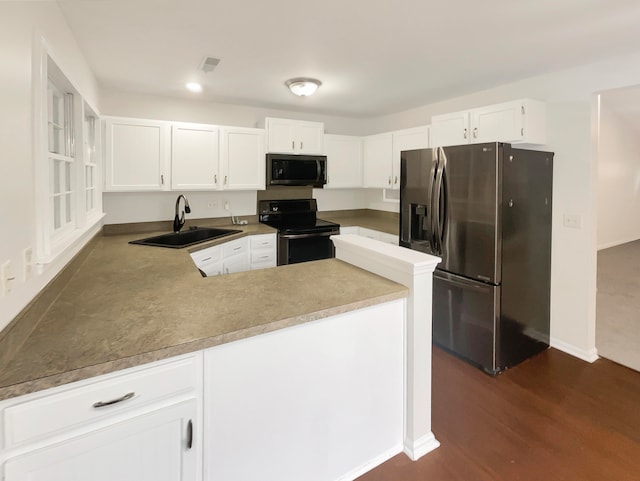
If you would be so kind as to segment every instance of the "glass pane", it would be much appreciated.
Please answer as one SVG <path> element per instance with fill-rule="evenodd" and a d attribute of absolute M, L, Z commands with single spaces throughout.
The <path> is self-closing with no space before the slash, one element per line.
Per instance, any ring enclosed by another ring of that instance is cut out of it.
<path fill-rule="evenodd" d="M 65 195 L 65 205 L 66 211 L 65 224 L 71 222 L 72 220 L 71 212 L 72 210 L 72 206 L 71 201 L 72 203 L 72 197 L 70 193 Z"/>
<path fill-rule="evenodd" d="M 71 179 L 71 165 L 68 161 L 64 163 L 65 175 L 65 184 L 64 189 L 67 193 L 68 192 L 72 190 Z"/>
<path fill-rule="evenodd" d="M 60 204 L 61 198 L 58 196 L 54 196 L 53 201 L 53 206 L 54 230 L 58 230 L 61 226 L 61 219 Z"/>
<path fill-rule="evenodd" d="M 53 194 L 57 194 L 61 193 L 61 180 L 60 171 L 62 162 L 58 160 L 53 160 Z"/>

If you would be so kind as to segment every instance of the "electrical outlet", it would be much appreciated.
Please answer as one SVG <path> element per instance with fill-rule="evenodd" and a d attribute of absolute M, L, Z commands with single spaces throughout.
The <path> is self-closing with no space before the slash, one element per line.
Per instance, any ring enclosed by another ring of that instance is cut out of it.
<path fill-rule="evenodd" d="M 569 228 L 580 229 L 582 226 L 582 216 L 579 214 L 564 214 L 563 219 L 563 225 Z"/>
<path fill-rule="evenodd" d="M 228 201 L 224 201 L 224 209 L 227 211 L 229 211 L 230 207 L 229 208 L 229 203 Z"/>
<path fill-rule="evenodd" d="M 24 249 L 23 254 L 24 278 L 25 281 L 29 280 L 33 274 L 33 252 L 31 247 Z"/>
<path fill-rule="evenodd" d="M 11 261 L 9 260 L 2 265 L 1 271 L 2 289 L 3 296 L 7 295 L 11 292 L 12 288 L 12 284 L 15 279 L 12 272 Z"/>
<path fill-rule="evenodd" d="M 208 201 L 207 206 L 208 208 L 212 209 L 217 207 L 217 202 L 215 201 Z"/>

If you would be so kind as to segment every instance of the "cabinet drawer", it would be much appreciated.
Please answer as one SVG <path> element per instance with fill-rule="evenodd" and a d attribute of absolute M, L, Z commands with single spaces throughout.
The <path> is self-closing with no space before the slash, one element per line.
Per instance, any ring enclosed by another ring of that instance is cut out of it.
<path fill-rule="evenodd" d="M 55 389 L 54 393 L 7 407 L 2 412 L 4 431 L 5 448 L 9 448 L 30 442 L 87 424 L 124 411 L 130 410 L 197 389 L 200 369 L 197 356 L 193 356 L 120 375 L 106 379 L 97 378 L 96 382 L 90 382 L 79 387 L 64 387 Z"/>
<path fill-rule="evenodd" d="M 222 245 L 222 254 L 225 259 L 232 256 L 242 253 L 247 252 L 248 248 L 248 238 L 244 238 L 240 239 L 226 243 Z"/>
<path fill-rule="evenodd" d="M 255 235 L 250 237 L 251 248 L 252 250 L 259 249 L 268 249 L 275 248 L 276 244 L 276 234 L 263 234 L 259 235 Z"/>
<path fill-rule="evenodd" d="M 251 260 L 252 270 L 254 267 L 254 265 L 258 265 L 258 268 L 264 267 L 275 266 L 276 264 L 276 254 L 275 250 L 271 249 L 266 249 L 262 250 L 251 250 Z M 268 266 L 264 266 L 263 264 L 269 264 Z"/>
<path fill-rule="evenodd" d="M 205 264 L 217 262 L 221 259 L 221 246 L 214 246 L 208 248 L 197 251 L 190 254 L 195 263 L 199 266 Z"/>

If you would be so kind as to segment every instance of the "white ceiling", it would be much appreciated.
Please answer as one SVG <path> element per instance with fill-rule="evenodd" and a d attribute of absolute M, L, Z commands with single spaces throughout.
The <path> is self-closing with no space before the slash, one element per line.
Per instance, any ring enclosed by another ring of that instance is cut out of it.
<path fill-rule="evenodd" d="M 204 85 L 203 99 L 218 102 L 358 117 L 396 112 L 538 74 L 579 65 L 640 48 L 640 1 L 631 0 L 324 0 L 316 2 L 296 0 L 58 0 L 60 6 L 102 88 L 184 98 L 195 97 L 184 89 L 185 82 L 198 78 Z M 296 98 L 283 86 L 286 79 L 299 76 L 318 77 L 324 84 L 312 98 Z M 215 71 L 206 75 L 197 69 L 205 55 L 222 59 Z"/>

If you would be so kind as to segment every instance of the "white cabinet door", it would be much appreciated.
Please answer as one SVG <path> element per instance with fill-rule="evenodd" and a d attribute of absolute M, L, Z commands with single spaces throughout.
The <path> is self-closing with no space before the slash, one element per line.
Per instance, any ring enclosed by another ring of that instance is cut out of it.
<path fill-rule="evenodd" d="M 472 142 L 477 143 L 500 141 L 504 142 L 542 144 L 546 142 L 545 120 L 544 122 L 545 112 L 544 103 L 529 99 L 523 99 L 515 101 L 497 104 L 471 110 L 472 122 Z"/>
<path fill-rule="evenodd" d="M 219 128 L 211 125 L 187 124 L 173 124 L 172 129 L 172 190 L 210 190 L 217 189 L 219 184 Z"/>
<path fill-rule="evenodd" d="M 322 154 L 324 151 L 324 145 L 323 141 L 324 137 L 324 124 L 316 122 L 305 122 L 301 121 L 296 123 L 294 133 L 295 131 L 295 142 L 299 142 L 297 149 L 297 153 L 306 154 Z"/>
<path fill-rule="evenodd" d="M 197 416 L 197 401 L 193 399 L 128 419 L 106 427 L 56 443 L 10 459 L 5 464 L 3 481 L 194 481 L 199 479 L 198 464 L 199 440 L 195 439 Z"/>
<path fill-rule="evenodd" d="M 265 190 L 265 170 L 264 129 L 233 127 L 221 127 L 220 159 L 221 163 L 222 187 L 228 190 Z"/>
<path fill-rule="evenodd" d="M 238 272 L 242 272 L 250 270 L 249 251 L 249 237 L 244 237 L 239 239 L 222 244 L 222 274 L 228 274 Z"/>
<path fill-rule="evenodd" d="M 393 174 L 392 169 L 392 133 L 384 133 L 381 134 L 364 137 L 364 172 L 363 179 L 364 187 L 387 188 L 392 188 L 392 178 Z"/>
<path fill-rule="evenodd" d="M 393 189 L 399 189 L 400 185 L 400 168 L 401 152 L 405 150 L 421 149 L 429 147 L 429 134 L 430 130 L 429 126 L 424 126 L 393 132 L 392 138 L 393 150 L 393 164 L 392 168 L 393 178 Z"/>
<path fill-rule="evenodd" d="M 299 154 L 322 154 L 323 150 L 324 124 L 319 122 L 301 121 L 288 119 L 272 118 L 266 118 L 265 125 L 267 136 L 267 152 Z"/>
<path fill-rule="evenodd" d="M 169 189 L 168 169 L 169 147 L 169 123 L 149 120 L 125 119 L 110 118 L 105 120 L 105 191 L 160 191 Z"/>
<path fill-rule="evenodd" d="M 267 145 L 267 152 L 288 153 L 295 153 L 294 126 L 293 121 L 286 119 L 268 118 L 266 119 Z"/>
<path fill-rule="evenodd" d="M 518 103 L 508 103 L 498 104 L 472 110 L 472 128 L 471 137 L 473 143 L 477 143 L 499 141 L 509 142 L 521 139 L 522 120 L 521 105 Z"/>
<path fill-rule="evenodd" d="M 324 188 L 355 188 L 362 187 L 363 157 L 363 142 L 361 137 L 337 135 L 325 135 L 325 153 L 327 157 L 327 162 L 328 176 L 327 183 Z"/>
<path fill-rule="evenodd" d="M 431 146 L 436 147 L 467 144 L 470 142 L 470 115 L 469 111 L 462 111 L 432 117 L 431 130 Z"/>

